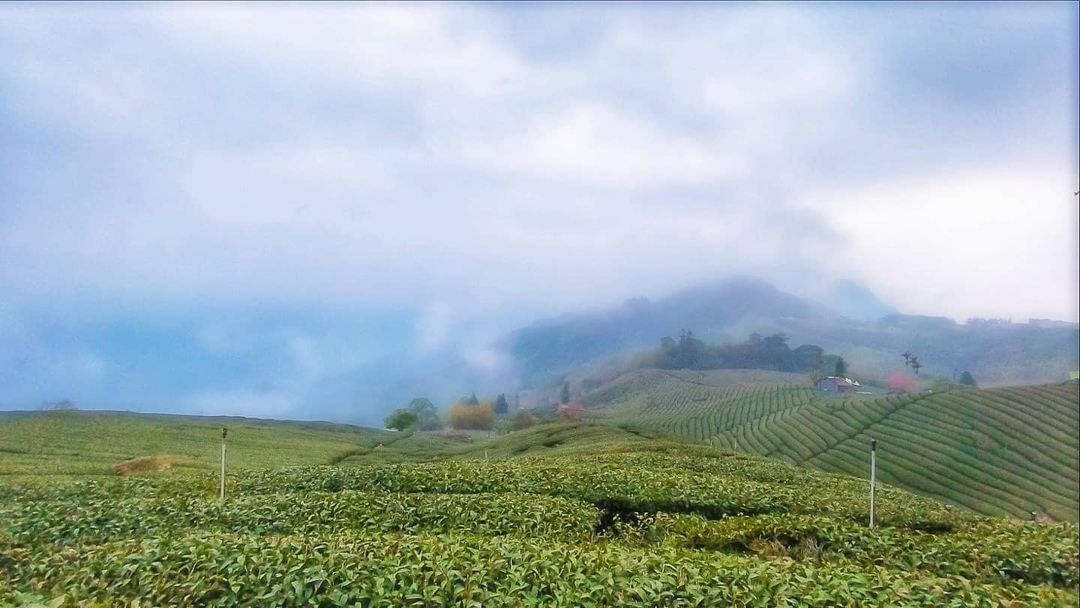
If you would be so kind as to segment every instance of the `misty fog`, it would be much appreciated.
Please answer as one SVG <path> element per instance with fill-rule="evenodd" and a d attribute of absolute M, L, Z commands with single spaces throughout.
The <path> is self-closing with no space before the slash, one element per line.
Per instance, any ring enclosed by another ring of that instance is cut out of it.
<path fill-rule="evenodd" d="M 444 400 L 469 391 L 516 391 L 526 383 L 514 333 L 550 318 L 600 324 L 626 353 L 683 328 L 664 317 L 685 290 L 750 276 L 821 308 L 820 316 L 742 315 L 722 323 L 700 313 L 697 330 L 720 341 L 772 329 L 853 348 L 845 333 L 890 313 L 967 318 L 1078 320 L 1076 6 L 1043 5 L 583 5 L 0 5 L 0 373 L 0 409 L 33 409 L 62 398 L 90 408 L 376 422 L 414 395 Z M 636 296 L 656 306 L 636 325 L 609 329 Z M 885 365 L 867 354 L 867 371 Z"/>

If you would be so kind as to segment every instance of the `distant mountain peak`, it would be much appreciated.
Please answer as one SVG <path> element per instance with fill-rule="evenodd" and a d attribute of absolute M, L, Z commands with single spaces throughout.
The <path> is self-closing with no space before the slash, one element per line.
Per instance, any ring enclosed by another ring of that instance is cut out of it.
<path fill-rule="evenodd" d="M 871 290 L 861 283 L 848 279 L 836 280 L 829 286 L 823 299 L 823 303 L 840 315 L 854 320 L 865 321 L 876 321 L 886 316 L 897 314 L 897 309 L 881 301 Z"/>

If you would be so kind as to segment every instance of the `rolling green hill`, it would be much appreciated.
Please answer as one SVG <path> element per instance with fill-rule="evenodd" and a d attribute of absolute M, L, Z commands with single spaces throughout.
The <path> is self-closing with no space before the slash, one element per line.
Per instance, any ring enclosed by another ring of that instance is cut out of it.
<path fill-rule="evenodd" d="M 50 411 L 46 412 L 0 412 L 0 477 L 8 475 L 114 475 L 113 465 L 137 457 L 164 455 L 181 457 L 172 465 L 177 468 L 212 469 L 219 463 L 221 428 L 229 427 L 228 452 L 230 466 L 242 468 L 329 463 L 361 448 L 374 446 L 394 438 L 395 433 L 348 425 L 313 422 L 286 422 L 245 418 L 162 415 L 93 411 Z"/>
<path fill-rule="evenodd" d="M 778 461 L 604 424 L 549 423 L 497 437 L 397 434 L 303 423 L 233 421 L 242 464 L 230 470 L 226 500 L 217 500 L 217 477 L 200 446 L 205 433 L 214 447 L 221 420 L 111 414 L 61 414 L 0 418 L 6 444 L 28 448 L 36 438 L 74 438 L 99 462 L 145 450 L 190 454 L 196 466 L 141 476 L 70 475 L 0 475 L 0 605 L 429 606 L 890 606 L 1075 606 L 1080 577 L 1076 525 L 985 517 L 883 484 L 879 489 L 877 528 L 867 528 L 866 482 L 849 476 L 828 474 Z M 43 472 L 78 470 L 83 452 L 57 453 Z M 112 427 L 145 434 L 128 449 L 107 447 L 126 436 Z M 321 461 L 335 465 L 267 466 Z"/>
<path fill-rule="evenodd" d="M 806 386 L 804 377 L 748 371 L 706 372 L 672 372 L 644 370 L 623 376 L 586 396 L 594 419 L 666 432 L 731 450 L 756 453 L 827 471 L 868 476 L 868 447 L 871 437 L 879 440 L 879 475 L 883 481 L 987 514 L 1029 517 L 1032 510 L 1068 522 L 1080 520 L 1078 455 L 1080 451 L 1080 393 L 1075 383 L 900 396 L 855 396 L 851 398 L 822 398 Z"/>

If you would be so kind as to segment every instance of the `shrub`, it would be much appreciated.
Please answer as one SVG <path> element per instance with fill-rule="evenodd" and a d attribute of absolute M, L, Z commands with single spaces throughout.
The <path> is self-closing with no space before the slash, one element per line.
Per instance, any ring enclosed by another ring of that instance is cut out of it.
<path fill-rule="evenodd" d="M 413 427 L 417 425 L 419 421 L 418 415 L 413 411 L 402 409 L 395 411 L 384 420 L 387 429 L 392 429 L 402 431 Z"/>
<path fill-rule="evenodd" d="M 134 458 L 117 463 L 113 467 L 116 473 L 121 476 L 126 475 L 142 473 L 150 473 L 157 472 L 169 469 L 174 462 L 183 461 L 188 459 L 182 456 L 162 455 L 153 455 Z"/>
<path fill-rule="evenodd" d="M 537 418 L 530 413 L 525 411 L 520 411 L 513 417 L 512 428 L 515 430 L 523 430 L 531 427 L 537 424 Z"/>

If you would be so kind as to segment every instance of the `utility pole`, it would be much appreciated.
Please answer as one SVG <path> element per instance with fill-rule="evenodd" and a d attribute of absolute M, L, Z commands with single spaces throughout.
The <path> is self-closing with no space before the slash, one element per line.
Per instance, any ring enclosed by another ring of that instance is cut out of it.
<path fill-rule="evenodd" d="M 225 442 L 227 434 L 227 428 L 223 428 L 222 431 L 221 454 L 221 470 L 220 481 L 219 500 L 224 500 L 225 494 L 225 483 L 226 461 L 226 444 Z"/>
<path fill-rule="evenodd" d="M 870 478 L 869 528 L 874 528 L 875 524 L 875 497 L 876 475 L 876 439 L 871 439 L 871 455 Z"/>

